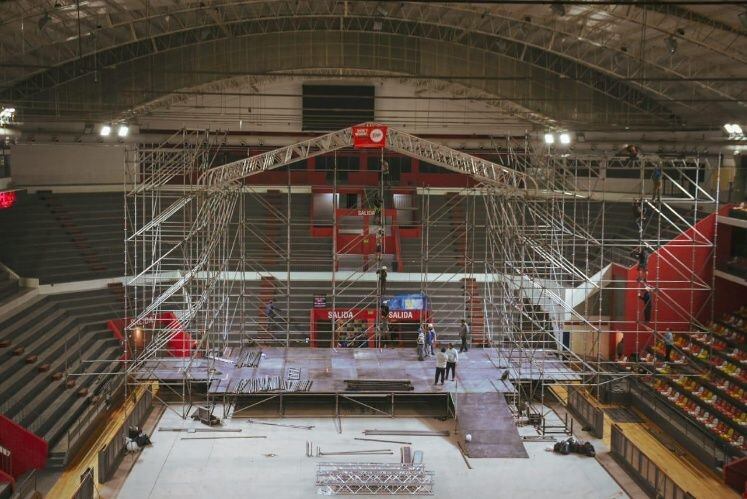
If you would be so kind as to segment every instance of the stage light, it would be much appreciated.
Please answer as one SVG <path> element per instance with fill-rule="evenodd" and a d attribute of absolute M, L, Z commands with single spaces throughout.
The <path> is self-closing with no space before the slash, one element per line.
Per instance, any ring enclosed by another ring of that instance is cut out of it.
<path fill-rule="evenodd" d="M 110 125 L 102 125 L 99 131 L 100 136 L 104 137 L 108 137 L 111 133 L 112 130 Z"/>
<path fill-rule="evenodd" d="M 739 124 L 724 124 L 723 127 L 726 133 L 731 137 L 743 137 L 743 130 Z"/>
<path fill-rule="evenodd" d="M 560 143 L 566 145 L 570 144 L 571 140 L 571 138 L 569 134 L 564 132 L 559 135 L 559 139 Z"/>
<path fill-rule="evenodd" d="M 736 124 L 732 124 L 732 129 L 734 134 L 738 135 L 742 135 L 743 134 L 743 130 L 741 129 L 740 125 Z"/>
<path fill-rule="evenodd" d="M 121 138 L 127 137 L 127 136 L 129 132 L 129 127 L 126 125 L 119 125 L 117 132 L 117 135 Z"/>
<path fill-rule="evenodd" d="M 544 136 L 544 140 L 545 144 L 550 145 L 554 143 L 555 139 L 554 140 L 554 135 L 550 133 L 546 133 Z"/>
<path fill-rule="evenodd" d="M 15 114 L 16 109 L 12 107 L 3 108 L 0 112 L 0 125 L 8 124 L 13 118 Z"/>

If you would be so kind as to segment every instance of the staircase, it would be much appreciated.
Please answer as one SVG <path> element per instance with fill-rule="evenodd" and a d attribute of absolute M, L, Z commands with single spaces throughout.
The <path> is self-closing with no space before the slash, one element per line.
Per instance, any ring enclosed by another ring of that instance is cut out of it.
<path fill-rule="evenodd" d="M 471 327 L 471 341 L 473 345 L 485 345 L 488 343 L 485 333 L 485 322 L 483 300 L 478 284 L 474 278 L 462 278 L 465 295 L 465 313 L 468 323 Z"/>

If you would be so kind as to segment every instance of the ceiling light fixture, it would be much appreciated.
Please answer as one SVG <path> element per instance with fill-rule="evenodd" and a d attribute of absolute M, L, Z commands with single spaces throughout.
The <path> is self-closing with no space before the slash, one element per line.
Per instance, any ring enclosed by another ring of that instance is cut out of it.
<path fill-rule="evenodd" d="M 4 108 L 0 112 L 0 125 L 6 124 L 13 120 L 16 110 L 15 108 L 11 107 Z"/>
<path fill-rule="evenodd" d="M 102 125 L 99 131 L 100 136 L 102 137 L 106 137 L 110 136 L 112 129 L 110 125 Z"/>
<path fill-rule="evenodd" d="M 728 135 L 733 138 L 739 138 L 743 137 L 743 130 L 739 124 L 726 124 L 722 127 Z"/>
<path fill-rule="evenodd" d="M 566 145 L 570 144 L 571 142 L 571 138 L 569 133 L 565 132 L 564 132 L 559 135 L 559 140 L 561 144 Z"/>
<path fill-rule="evenodd" d="M 129 133 L 129 127 L 124 124 L 120 124 L 117 130 L 117 133 L 118 137 L 123 138 L 127 137 Z"/>
<path fill-rule="evenodd" d="M 546 133 L 544 136 L 544 140 L 545 144 L 550 145 L 554 143 L 555 141 L 554 135 L 551 133 Z"/>

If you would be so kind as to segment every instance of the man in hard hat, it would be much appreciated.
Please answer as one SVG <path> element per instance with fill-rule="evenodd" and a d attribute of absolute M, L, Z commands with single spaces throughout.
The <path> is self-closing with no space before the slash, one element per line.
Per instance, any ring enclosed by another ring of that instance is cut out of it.
<path fill-rule="evenodd" d="M 426 352 L 430 355 L 435 355 L 435 349 L 434 351 L 436 340 L 436 334 L 435 329 L 433 323 L 429 323 L 428 328 L 426 334 Z"/>

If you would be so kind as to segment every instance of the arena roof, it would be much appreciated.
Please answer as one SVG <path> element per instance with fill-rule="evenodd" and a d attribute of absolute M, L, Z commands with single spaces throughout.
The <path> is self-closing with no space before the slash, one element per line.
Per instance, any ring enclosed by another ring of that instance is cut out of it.
<path fill-rule="evenodd" d="M 405 77 L 455 82 L 511 103 L 513 112 L 536 124 L 556 123 L 600 128 L 713 129 L 744 115 L 747 73 L 747 33 L 744 7 L 737 2 L 719 2 L 559 1 L 551 4 L 529 0 L 510 2 L 377 2 L 321 0 L 243 1 L 239 0 L 20 0 L 0 3 L 0 70 L 3 74 L 0 103 L 13 103 L 30 120 L 67 113 L 85 120 L 133 113 L 136 108 L 177 91 L 237 77 L 303 73 L 313 76 Z"/>

